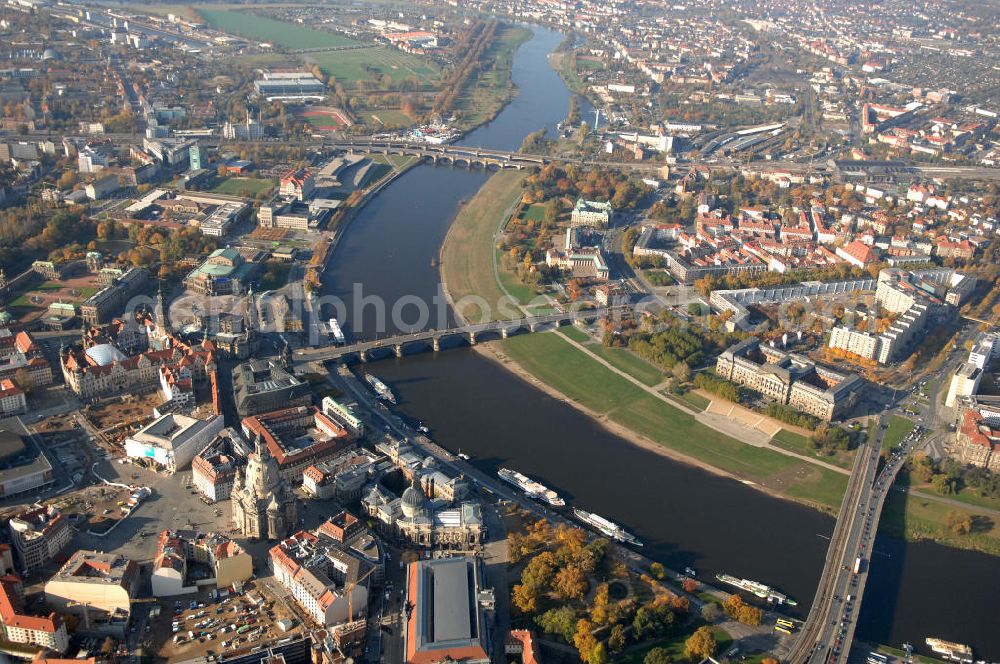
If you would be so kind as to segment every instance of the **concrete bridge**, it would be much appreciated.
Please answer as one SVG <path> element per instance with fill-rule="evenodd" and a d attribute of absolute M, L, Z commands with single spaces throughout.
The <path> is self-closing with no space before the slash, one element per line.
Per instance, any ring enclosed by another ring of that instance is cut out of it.
<path fill-rule="evenodd" d="M 379 339 L 355 342 L 350 344 L 296 350 L 293 358 L 296 365 L 339 360 L 344 361 L 355 359 L 363 362 L 390 356 L 402 357 L 410 352 L 428 350 L 439 351 L 446 348 L 477 344 L 481 340 L 504 339 L 515 334 L 535 332 L 572 323 L 577 320 L 593 320 L 623 308 L 601 308 L 579 311 L 561 312 L 539 316 L 474 324 L 441 330 L 433 329 Z"/>

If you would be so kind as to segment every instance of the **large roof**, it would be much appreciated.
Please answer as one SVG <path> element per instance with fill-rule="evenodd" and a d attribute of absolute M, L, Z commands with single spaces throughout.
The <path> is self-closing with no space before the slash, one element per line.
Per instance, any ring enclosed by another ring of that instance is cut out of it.
<path fill-rule="evenodd" d="M 99 366 L 107 366 L 115 362 L 120 362 L 126 360 L 127 356 L 114 346 L 110 344 L 98 344 L 87 349 L 86 354 L 93 363 Z"/>

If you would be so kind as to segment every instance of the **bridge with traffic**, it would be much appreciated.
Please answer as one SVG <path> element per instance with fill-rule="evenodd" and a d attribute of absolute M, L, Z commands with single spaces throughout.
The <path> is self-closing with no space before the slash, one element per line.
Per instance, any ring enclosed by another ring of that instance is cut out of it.
<path fill-rule="evenodd" d="M 877 419 L 878 432 L 859 448 L 828 550 L 820 583 L 808 615 L 790 652 L 785 659 L 792 664 L 836 664 L 847 661 L 870 568 L 869 562 L 882 508 L 891 486 L 909 451 L 920 434 L 919 428 L 914 430 L 888 458 L 882 470 L 878 471 L 881 455 L 881 442 L 886 430 L 886 412 Z"/>
<path fill-rule="evenodd" d="M 567 311 L 535 316 L 465 325 L 444 329 L 431 329 L 396 335 L 379 339 L 365 340 L 347 344 L 298 349 L 293 356 L 294 364 L 299 365 L 340 360 L 344 361 L 355 359 L 365 362 L 391 353 L 400 358 L 412 351 L 432 349 L 436 351 L 465 344 L 474 345 L 485 338 L 496 338 L 505 339 L 510 335 L 535 332 L 572 323 L 578 320 L 585 321 L 592 320 L 623 310 L 625 307 L 601 308 Z"/>

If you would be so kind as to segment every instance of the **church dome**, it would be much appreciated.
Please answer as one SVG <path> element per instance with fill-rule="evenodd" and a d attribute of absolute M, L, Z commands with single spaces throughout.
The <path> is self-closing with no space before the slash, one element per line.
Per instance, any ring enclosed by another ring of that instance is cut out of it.
<path fill-rule="evenodd" d="M 415 481 L 403 493 L 401 500 L 401 508 L 405 517 L 410 518 L 423 511 L 425 500 L 423 492 L 416 486 Z"/>

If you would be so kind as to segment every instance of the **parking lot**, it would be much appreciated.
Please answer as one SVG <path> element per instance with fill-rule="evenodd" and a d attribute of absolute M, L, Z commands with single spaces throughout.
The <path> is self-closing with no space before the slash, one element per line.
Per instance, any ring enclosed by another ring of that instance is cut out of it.
<path fill-rule="evenodd" d="M 230 653 L 272 641 L 296 637 L 301 630 L 301 625 L 280 601 L 276 600 L 263 584 L 251 580 L 240 594 L 212 600 L 207 589 L 195 597 L 188 595 L 179 598 L 162 600 L 160 615 L 150 623 L 149 637 L 152 650 L 156 657 L 167 659 L 186 659 L 212 654 Z"/>

